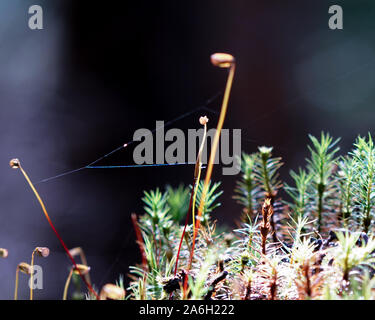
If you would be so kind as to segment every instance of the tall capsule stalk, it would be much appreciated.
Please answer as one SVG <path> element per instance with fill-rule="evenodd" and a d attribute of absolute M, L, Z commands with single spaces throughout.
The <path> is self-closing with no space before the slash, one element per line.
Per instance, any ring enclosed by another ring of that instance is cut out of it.
<path fill-rule="evenodd" d="M 194 175 L 194 180 L 191 192 L 188 211 L 187 214 L 183 231 L 181 237 L 178 250 L 177 255 L 175 266 L 174 274 L 176 277 L 178 266 L 179 258 L 183 240 L 184 238 L 190 212 L 192 210 L 193 227 L 195 224 L 195 211 L 194 209 L 196 197 L 196 192 L 200 177 L 201 173 L 202 162 L 201 159 L 204 146 L 206 138 L 207 130 L 207 125 L 208 119 L 205 115 L 204 117 L 199 118 L 200 124 L 204 126 L 204 132 L 203 137 L 198 154 L 195 166 Z"/>
<path fill-rule="evenodd" d="M 33 280 L 34 270 L 33 271 L 34 264 L 34 260 L 35 254 L 40 255 L 38 256 L 43 257 L 45 258 L 49 256 L 50 250 L 46 247 L 36 247 L 33 252 L 32 254 L 31 261 L 31 265 L 30 284 L 30 300 L 33 300 L 33 284 L 34 278 Z"/>
<path fill-rule="evenodd" d="M 17 265 L 15 281 L 15 287 L 14 296 L 14 300 L 17 300 L 18 298 L 18 291 L 19 277 L 19 273 L 20 271 L 28 275 L 31 275 L 33 271 L 31 266 L 28 264 L 24 262 L 22 262 Z M 29 284 L 32 286 L 32 283 Z"/>
<path fill-rule="evenodd" d="M 221 132 L 225 118 L 227 110 L 229 98 L 234 76 L 235 70 L 235 59 L 232 55 L 223 53 L 216 53 L 211 56 L 211 61 L 213 65 L 222 68 L 229 68 L 229 71 L 224 95 L 220 114 L 218 123 L 213 142 L 209 160 L 207 168 L 206 176 L 204 182 L 200 203 L 198 210 L 196 227 L 194 228 L 193 239 L 189 262 L 188 271 L 191 269 L 192 262 L 194 254 L 195 244 L 197 234 L 200 226 L 200 222 L 209 185 L 211 178 L 215 157 L 219 141 Z M 184 295 L 185 297 L 187 286 L 187 281 L 185 281 L 184 286 Z"/>
<path fill-rule="evenodd" d="M 196 187 L 194 192 L 192 208 L 192 213 L 193 231 L 195 228 L 195 207 L 198 188 L 200 181 L 202 165 L 202 155 L 205 142 L 207 133 L 207 125 L 208 119 L 206 116 L 200 118 L 200 122 L 204 127 L 204 132 L 202 142 L 199 150 L 195 168 L 195 172 L 196 182 L 195 181 Z"/>

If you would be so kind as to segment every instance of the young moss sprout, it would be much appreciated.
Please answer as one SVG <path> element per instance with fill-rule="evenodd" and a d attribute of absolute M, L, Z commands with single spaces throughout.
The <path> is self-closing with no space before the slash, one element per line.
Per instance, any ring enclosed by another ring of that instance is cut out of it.
<path fill-rule="evenodd" d="M 113 284 L 105 284 L 100 292 L 100 300 L 123 300 L 125 297 L 125 290 L 119 286 L 117 286 Z"/>
<path fill-rule="evenodd" d="M 28 264 L 26 262 L 22 262 L 18 264 L 16 271 L 15 285 L 14 300 L 17 300 L 18 296 L 18 291 L 19 273 L 20 271 L 25 274 L 30 275 L 33 273 L 32 267 Z"/>
<path fill-rule="evenodd" d="M 31 267 L 32 271 L 33 271 L 34 263 L 34 258 L 35 254 L 40 257 L 44 257 L 45 258 L 49 256 L 50 252 L 49 248 L 45 247 L 36 247 L 33 252 L 32 254 L 31 261 Z M 32 272 L 30 276 L 30 300 L 33 300 L 33 274 L 34 272 Z"/>
<path fill-rule="evenodd" d="M 241 178 L 237 181 L 235 191 L 235 195 L 232 197 L 243 207 L 243 211 L 241 217 L 241 222 L 247 222 L 249 219 L 254 220 L 257 211 L 259 206 L 258 204 L 258 200 L 263 197 L 260 192 L 261 190 L 258 184 L 255 180 L 255 171 L 257 154 L 253 154 L 249 155 L 243 152 L 238 162 L 240 163 Z"/>
<path fill-rule="evenodd" d="M 63 300 L 67 300 L 67 295 L 69 286 L 73 273 L 79 275 L 86 275 L 90 271 L 90 267 L 82 264 L 77 264 L 76 267 L 72 267 L 70 271 L 65 284 L 63 296 Z"/>
<path fill-rule="evenodd" d="M 307 159 L 309 172 L 313 175 L 312 180 L 312 184 L 314 191 L 315 211 L 317 215 L 317 226 L 318 232 L 322 232 L 322 227 L 324 216 L 326 216 L 330 206 L 329 199 L 332 193 L 334 182 L 335 184 L 333 172 L 336 165 L 337 157 L 334 155 L 340 150 L 336 146 L 340 139 L 333 140 L 331 136 L 322 132 L 320 140 L 311 135 L 309 137 L 312 143 L 312 146 L 308 146 L 311 155 L 310 159 Z"/>

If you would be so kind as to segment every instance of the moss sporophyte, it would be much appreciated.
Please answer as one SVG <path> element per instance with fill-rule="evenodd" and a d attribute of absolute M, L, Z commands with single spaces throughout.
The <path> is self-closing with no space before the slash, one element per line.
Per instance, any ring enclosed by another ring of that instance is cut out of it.
<path fill-rule="evenodd" d="M 375 239 L 374 235 L 375 203 L 375 148 L 371 134 L 365 137 L 358 136 L 351 151 L 340 155 L 339 140 L 324 132 L 317 137 L 309 134 L 306 165 L 290 171 L 290 179 L 280 174 L 280 168 L 287 165 L 277 156 L 278 148 L 262 146 L 250 154 L 244 151 L 236 155 L 237 175 L 234 190 L 227 191 L 241 207 L 228 213 L 219 203 L 222 198 L 221 182 L 213 180 L 213 167 L 228 108 L 229 98 L 236 66 L 235 58 L 229 54 L 219 53 L 211 56 L 212 65 L 228 71 L 227 80 L 220 113 L 206 168 L 203 159 L 208 133 L 207 125 L 214 122 L 203 114 L 199 119 L 202 133 L 198 154 L 193 159 L 194 168 L 190 186 L 182 183 L 177 187 L 168 186 L 145 191 L 142 199 L 144 206 L 142 213 L 132 213 L 130 222 L 134 227 L 134 240 L 140 251 L 140 263 L 130 267 L 128 288 L 124 284 L 124 280 L 121 276 L 116 284 L 107 284 L 95 291 L 95 279 L 90 279 L 88 262 L 82 248 L 76 247 L 69 250 L 51 220 L 41 197 L 18 159 L 11 159 L 10 167 L 20 170 L 36 197 L 51 228 L 59 240 L 71 263 L 62 297 L 67 300 L 74 284 L 76 290 L 88 299 L 127 299 L 150 300 L 165 299 L 250 300 L 341 299 L 374 299 L 375 277 Z M 18 285 L 20 274 L 26 274 L 31 281 L 34 277 L 35 257 L 49 257 L 49 249 L 45 247 L 32 248 L 31 264 L 22 262 L 17 265 L 14 299 L 18 299 Z M 233 217 L 238 227 L 233 230 L 217 221 L 219 211 Z M 128 143 L 86 166 L 70 172 L 94 168 L 96 162 L 131 144 Z M 5 258 L 12 253 L 0 248 L 0 258 Z M 87 286 L 87 292 L 79 286 L 82 282 Z M 76 264 L 75 257 L 80 257 L 80 263 Z M 0 263 L 7 263 L 6 259 L 1 259 Z M 30 299 L 34 292 L 30 287 Z"/>

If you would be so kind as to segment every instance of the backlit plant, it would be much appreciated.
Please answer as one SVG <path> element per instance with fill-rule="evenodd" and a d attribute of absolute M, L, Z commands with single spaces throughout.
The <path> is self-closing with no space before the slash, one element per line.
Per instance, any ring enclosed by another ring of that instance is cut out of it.
<path fill-rule="evenodd" d="M 262 146 L 250 154 L 243 152 L 240 159 L 240 173 L 235 189 L 230 192 L 243 209 L 227 213 L 239 224 L 234 231 L 219 224 L 217 212 L 223 210 L 218 201 L 223 192 L 220 188 L 222 182 L 215 182 L 212 176 L 215 157 L 227 110 L 236 64 L 235 58 L 229 54 L 219 53 L 211 56 L 213 65 L 229 71 L 219 118 L 207 167 L 203 167 L 202 152 L 206 138 L 208 117 L 202 116 L 199 120 L 204 132 L 189 187 L 188 183 L 143 192 L 144 213 L 130 213 L 136 240 L 140 251 L 141 263 L 130 267 L 129 285 L 125 287 L 123 277 L 115 284 L 106 284 L 97 290 L 89 277 L 89 268 L 82 249 L 78 247 L 69 250 L 52 223 L 40 195 L 17 159 L 10 160 L 10 166 L 21 171 L 40 204 L 46 218 L 72 263 L 62 296 L 68 300 L 69 283 L 81 278 L 88 290 L 85 294 L 86 299 L 121 299 L 154 300 L 161 299 L 250 300 L 325 299 L 375 299 L 374 288 L 375 240 L 372 226 L 375 216 L 375 147 L 371 135 L 357 138 L 352 151 L 345 155 L 339 155 L 338 140 L 323 132 L 317 137 L 310 135 L 309 155 L 306 167 L 290 172 L 291 183 L 285 184 L 279 170 L 283 164 L 275 148 Z M 39 247 L 34 250 L 31 265 L 23 262 L 17 266 L 14 299 L 18 298 L 19 272 L 33 276 L 34 253 L 47 257 L 46 248 Z M 0 248 L 0 257 L 5 258 L 8 254 L 7 250 Z M 81 265 L 75 262 L 75 256 L 81 257 Z"/>
<path fill-rule="evenodd" d="M 218 183 L 209 186 L 203 206 L 200 230 L 197 235 L 194 259 L 189 270 L 191 248 L 193 239 L 192 224 L 188 225 L 181 249 L 179 268 L 174 276 L 164 254 L 162 263 L 156 264 L 155 252 L 150 235 L 143 234 L 148 254 L 148 262 L 153 271 L 147 273 L 139 268 L 128 290 L 128 299 L 302 299 L 345 299 L 356 296 L 373 299 L 373 277 L 375 239 L 368 221 L 372 221 L 374 208 L 373 197 L 374 148 L 371 137 L 357 139 L 353 150 L 344 156 L 339 156 L 337 142 L 330 135 L 322 133 L 319 140 L 311 135 L 310 157 L 307 162 L 307 167 L 290 172 L 293 184 L 283 184 L 278 173 L 282 163 L 280 158 L 271 158 L 272 148 L 261 147 L 253 154 L 242 153 L 241 170 L 234 197 L 243 207 L 243 212 L 237 212 L 238 219 L 242 218 L 239 227 L 234 232 L 217 227 L 212 216 L 219 208 L 216 201 L 221 192 L 217 193 Z M 281 189 L 286 191 L 281 203 L 282 223 L 277 231 L 276 241 L 270 236 L 275 234 L 270 222 L 277 204 L 276 197 Z M 182 227 L 174 223 L 170 228 L 169 246 L 172 252 L 176 252 Z M 198 184 L 197 204 L 200 200 L 202 184 Z M 171 187 L 167 196 L 176 197 Z M 141 224 L 147 221 L 145 215 L 141 220 Z M 351 230 L 343 229 L 351 226 Z M 178 194 L 181 190 L 175 189 Z"/>

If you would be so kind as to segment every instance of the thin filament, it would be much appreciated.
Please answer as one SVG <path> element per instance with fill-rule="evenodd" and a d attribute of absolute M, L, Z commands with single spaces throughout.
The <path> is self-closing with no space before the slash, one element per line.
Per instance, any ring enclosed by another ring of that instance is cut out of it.
<path fill-rule="evenodd" d="M 15 283 L 15 287 L 14 300 L 17 300 L 18 292 L 19 275 L 19 268 L 17 265 L 16 274 Z"/>
<path fill-rule="evenodd" d="M 33 276 L 34 272 L 33 268 L 34 264 L 34 257 L 36 250 L 34 250 L 32 254 L 31 261 L 31 267 L 30 284 L 30 300 L 33 300 Z"/>
<path fill-rule="evenodd" d="M 93 168 L 93 165 L 97 163 L 103 159 L 108 157 L 111 155 L 137 141 L 132 140 L 118 147 L 106 154 L 93 161 L 87 165 L 79 168 L 62 173 L 48 178 L 43 179 L 35 183 L 35 185 L 38 184 L 43 183 L 75 173 L 76 173 L 89 168 Z M 211 104 L 214 101 L 221 95 L 221 91 L 219 91 L 205 102 L 205 104 L 194 109 L 188 112 L 181 115 L 174 119 L 169 121 L 162 126 L 155 129 L 151 131 L 148 135 L 150 135 L 159 130 L 170 125 L 175 122 L 184 118 L 198 111 L 203 109 L 207 109 L 207 106 Z"/>
<path fill-rule="evenodd" d="M 70 272 L 67 279 L 64 287 L 63 300 L 66 300 L 67 298 L 68 289 L 73 273 L 73 267 L 70 271 Z"/>

